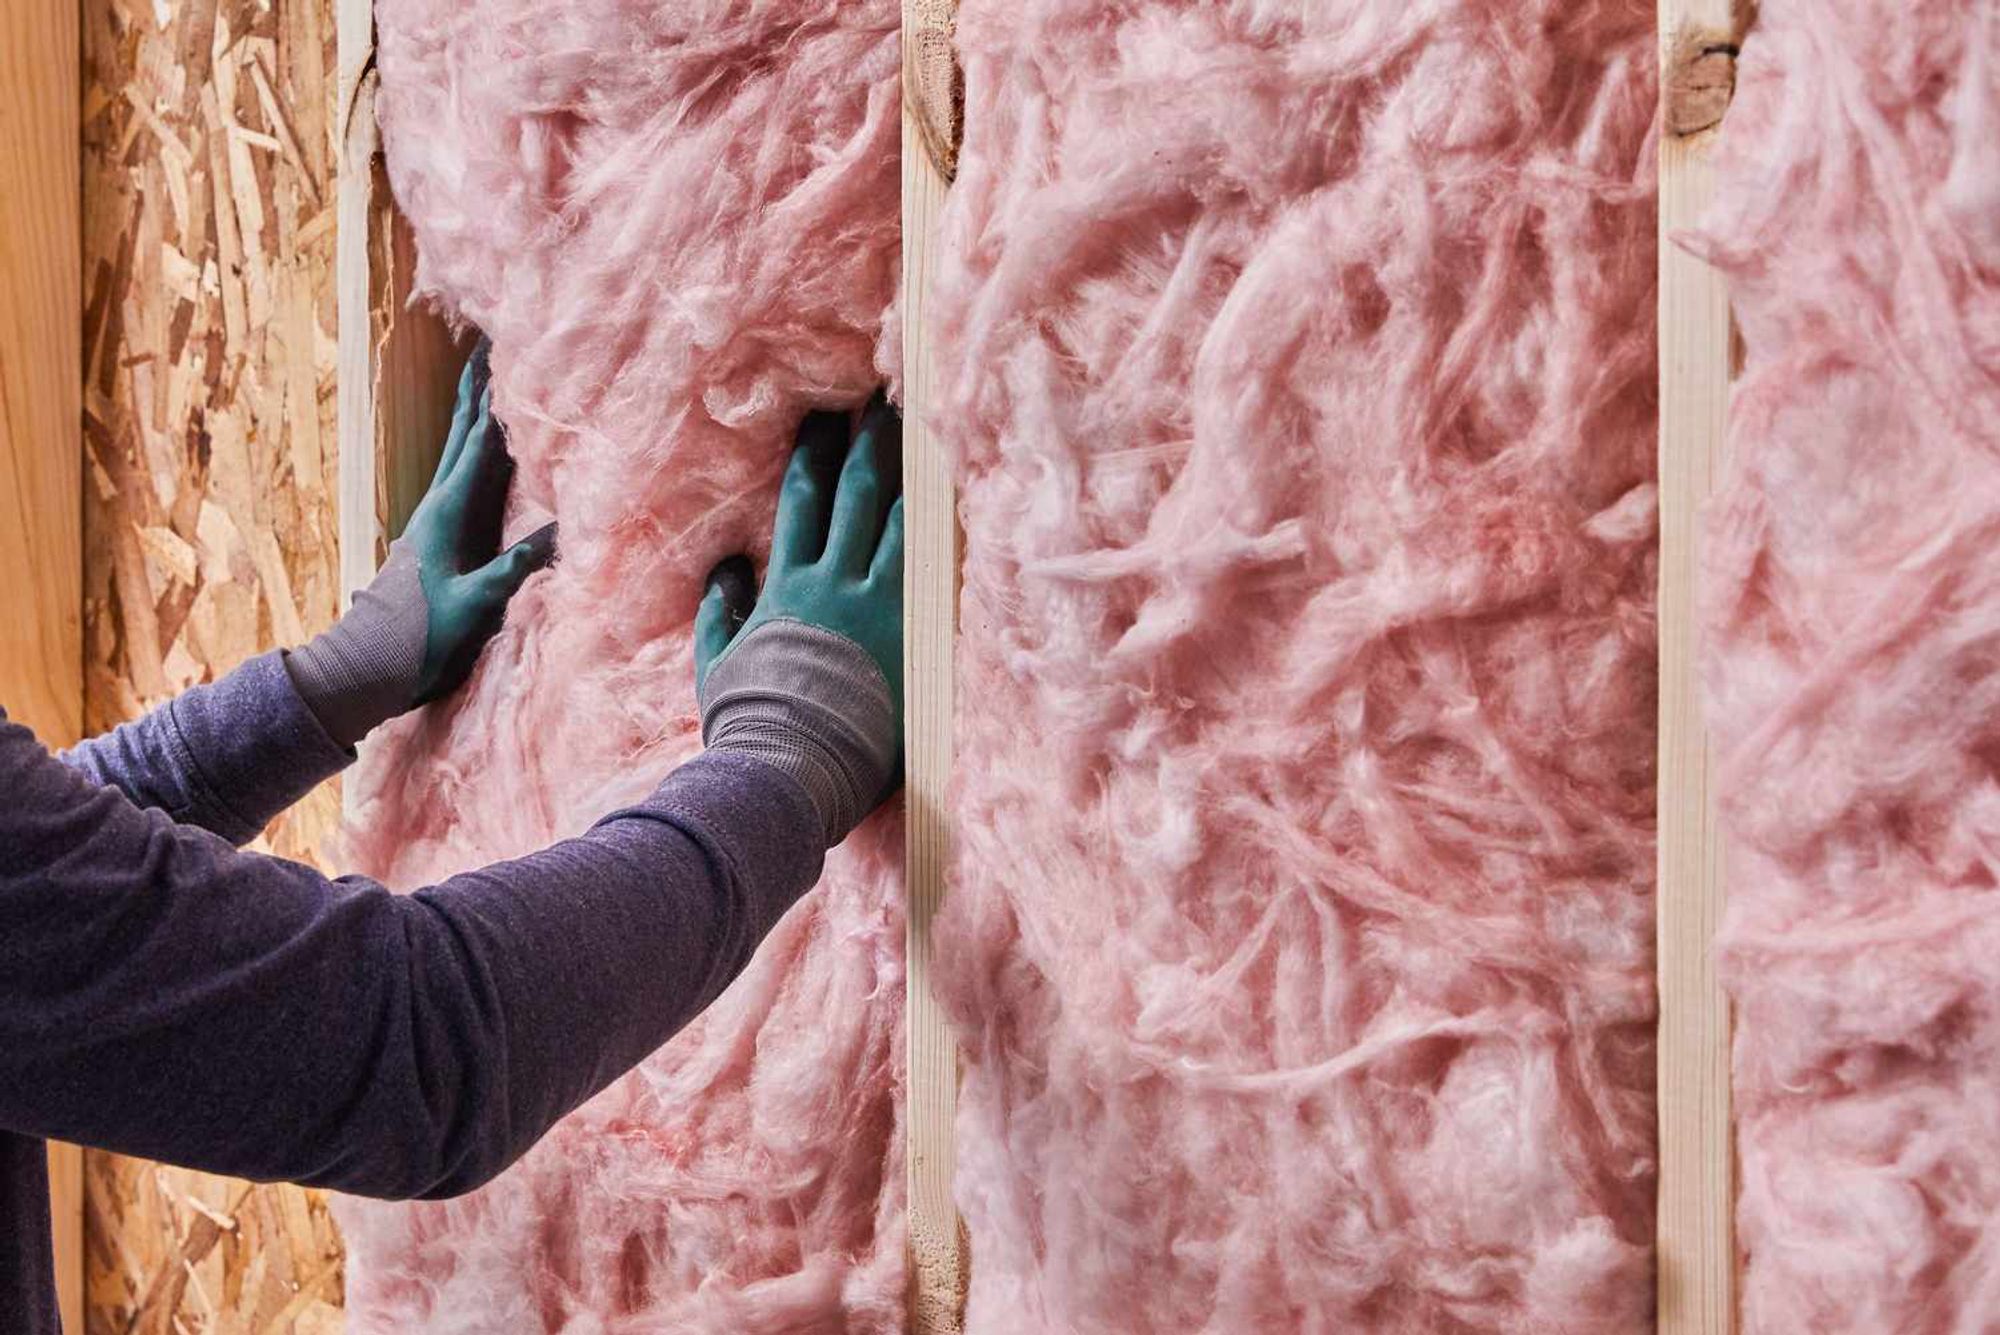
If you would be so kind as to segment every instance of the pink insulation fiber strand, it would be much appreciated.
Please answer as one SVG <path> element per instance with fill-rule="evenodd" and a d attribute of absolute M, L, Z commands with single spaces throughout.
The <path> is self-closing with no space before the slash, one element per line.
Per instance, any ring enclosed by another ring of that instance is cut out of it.
<path fill-rule="evenodd" d="M 968 137 L 947 207 L 933 346 L 946 389 L 934 424 L 956 453 L 964 528 L 953 880 L 938 931 L 939 976 L 967 1061 L 957 1124 L 957 1196 L 972 1239 L 968 1328 L 975 1332 L 1634 1333 L 1651 1327 L 1655 673 L 1654 11 L 1650 5 L 1442 0 L 1294 5 L 1255 0 L 965 0 L 959 14 Z"/>
<path fill-rule="evenodd" d="M 855 406 L 872 391 L 899 259 L 898 16 L 894 0 L 677 3 L 403 0 L 378 12 L 381 115 L 391 180 L 419 240 L 421 292 L 492 338 L 495 404 L 518 464 L 511 532 L 558 518 L 561 562 L 525 587 L 466 691 L 374 738 L 362 767 L 353 842 L 359 868 L 405 887 L 542 846 L 639 797 L 698 746 L 689 631 L 707 569 L 729 552 L 763 552 L 795 424 L 809 407 Z M 895 814 L 877 816 L 830 857 L 823 883 L 781 923 L 747 971 L 701 1021 L 569 1119 L 501 1179 L 465 1199 L 417 1206 L 343 1201 L 352 1330 L 443 1335 L 646 1332 L 887 1332 L 900 1330 L 904 1266 L 900 1115 L 902 978 L 901 829 Z"/>
<path fill-rule="evenodd" d="M 1736 94 L 1721 131 L 1716 202 L 1691 244 L 1727 273 L 1745 355 L 1733 390 L 1726 470 L 1705 517 L 1703 610 L 1708 715 L 1717 744 L 1729 899 L 1718 951 L 1735 1007 L 1734 1090 L 1739 1160 L 1738 1230 L 1745 1335 L 1979 1335 L 2000 1329 L 2000 602 L 2000 17 L 1980 0 L 1921 0 L 1889 10 L 1837 0 L 1766 0 L 1742 47 Z"/>

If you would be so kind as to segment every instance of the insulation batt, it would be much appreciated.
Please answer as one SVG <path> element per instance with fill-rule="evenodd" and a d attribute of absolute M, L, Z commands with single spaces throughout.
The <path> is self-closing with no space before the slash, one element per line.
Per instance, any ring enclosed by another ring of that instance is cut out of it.
<path fill-rule="evenodd" d="M 955 874 L 937 938 L 945 998 L 965 1048 L 956 1193 L 971 1234 L 970 1328 L 976 1332 L 1635 1333 L 1651 1323 L 1655 666 L 1654 12 L 1650 4 L 1543 1 L 965 0 L 959 13 L 968 135 L 948 208 L 935 324 L 965 535 L 958 687 Z"/>
<path fill-rule="evenodd" d="M 877 352 L 899 265 L 898 24 L 895 0 L 583 0 L 552 6 L 525 0 L 400 0 L 379 10 L 380 110 L 391 180 L 419 241 L 418 288 L 493 339 L 495 403 L 519 465 L 510 533 L 558 518 L 562 560 L 519 596 L 466 691 L 377 735 L 363 764 L 354 846 L 360 868 L 405 887 L 542 846 L 635 799 L 699 746 L 689 631 L 706 570 L 728 552 L 767 548 L 777 487 L 798 418 L 810 407 L 858 405 L 878 382 Z M 494 1185 L 458 1202 L 405 1206 L 343 1202 L 353 1330 L 510 1335 L 522 1333 L 898 1331 L 904 1268 L 900 1114 L 902 980 L 901 831 L 895 814 L 876 817 L 829 860 L 825 881 L 782 922 L 748 970 L 701 1022 L 568 1120 Z"/>
<path fill-rule="evenodd" d="M 1706 515 L 1704 605 L 1708 710 L 1718 746 L 1729 902 L 1718 948 L 1737 1018 L 1734 1060 L 1744 1324 L 1749 1335 L 1983 1335 L 2000 1329 L 2000 603 L 2000 11 L 1981 0 L 1919 0 L 1890 12 L 1850 0 L 1766 0 L 1745 43 L 1719 149 L 1717 200 L 1694 244 L 1727 272 L 1745 354 L 1731 409 L 1728 469 Z"/>

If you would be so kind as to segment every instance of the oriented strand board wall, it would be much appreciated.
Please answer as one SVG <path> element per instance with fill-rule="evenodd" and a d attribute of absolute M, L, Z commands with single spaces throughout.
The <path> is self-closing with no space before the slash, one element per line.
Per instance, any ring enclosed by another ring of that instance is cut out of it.
<path fill-rule="evenodd" d="M 334 27 L 331 0 L 83 0 L 84 90 L 85 728 L 99 731 L 272 645 L 298 642 L 333 618 L 338 601 L 335 507 L 335 132 Z M 90 1330 L 94 1332 L 321 1331 L 339 1327 L 342 1249 L 320 1193 L 266 1188 L 94 1153 L 88 1164 Z M 268 848 L 308 860 L 338 821 L 338 793 L 326 788 L 272 827 Z"/>

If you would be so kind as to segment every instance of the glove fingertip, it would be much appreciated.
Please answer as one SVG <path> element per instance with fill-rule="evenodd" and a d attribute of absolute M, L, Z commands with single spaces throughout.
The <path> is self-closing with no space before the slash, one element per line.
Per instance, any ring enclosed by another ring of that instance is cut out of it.
<path fill-rule="evenodd" d="M 546 568 L 554 562 L 559 553 L 559 522 L 551 521 L 526 536 L 515 548 L 526 552 L 531 571 Z"/>
<path fill-rule="evenodd" d="M 890 398 L 887 385 L 880 385 L 867 402 L 863 412 L 863 423 L 876 423 L 899 430 L 903 419 L 900 409 Z"/>
<path fill-rule="evenodd" d="M 754 606 L 756 594 L 754 568 L 746 556 L 736 555 L 723 560 L 710 570 L 704 581 L 704 593 L 697 610 L 694 628 L 696 683 L 698 693 L 704 687 L 709 671 L 735 638 Z"/>
<path fill-rule="evenodd" d="M 557 557 L 558 525 L 552 521 L 511 546 L 468 577 L 487 602 L 503 605 L 535 574 L 549 567 Z"/>
<path fill-rule="evenodd" d="M 739 623 L 747 617 L 756 600 L 756 584 L 754 567 L 747 556 L 739 554 L 724 559 L 712 568 L 705 580 L 705 593 L 717 593 L 733 622 Z"/>
<path fill-rule="evenodd" d="M 796 439 L 795 461 L 805 468 L 815 482 L 823 485 L 830 482 L 837 473 L 846 454 L 849 440 L 849 416 L 845 413 L 821 409 L 809 412 L 801 422 Z"/>

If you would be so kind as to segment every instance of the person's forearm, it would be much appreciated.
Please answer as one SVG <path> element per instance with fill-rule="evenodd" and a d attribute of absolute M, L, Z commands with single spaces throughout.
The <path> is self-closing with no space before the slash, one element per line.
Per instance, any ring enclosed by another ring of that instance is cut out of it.
<path fill-rule="evenodd" d="M 258 1179 L 288 1179 L 381 1196 L 445 1196 L 480 1184 L 520 1154 L 558 1118 L 660 1045 L 728 985 L 775 921 L 817 878 L 823 851 L 815 810 L 795 780 L 752 758 L 708 754 L 675 772 L 644 802 L 536 855 L 465 874 L 405 897 L 358 878 L 330 881 L 303 865 L 242 852 L 65 773 L 22 730 L 0 723 L 0 761 L 22 777 L 20 801 L 0 810 L 0 1127 Z"/>
<path fill-rule="evenodd" d="M 458 876 L 411 898 L 440 914 L 444 931 L 476 956 L 518 967 L 483 970 L 491 994 L 460 1020 L 494 1027 L 466 1051 L 503 1047 L 518 1077 L 486 1092 L 507 1104 L 507 1118 L 448 1156 L 448 1172 L 420 1195 L 450 1195 L 476 1185 L 526 1151 L 554 1122 L 653 1052 L 712 1003 L 744 969 L 769 931 L 818 879 L 824 856 L 811 802 L 796 781 L 758 760 L 707 752 L 669 776 L 645 801 L 608 816 L 586 835 L 522 860 Z"/>
<path fill-rule="evenodd" d="M 213 685 L 197 686 L 134 721 L 61 754 L 58 759 L 97 783 L 117 788 L 139 807 L 161 810 L 177 821 L 210 830 L 238 844 L 249 841 L 277 814 L 352 760 L 352 750 L 337 745 L 302 701 L 276 652 L 249 660 Z"/>

